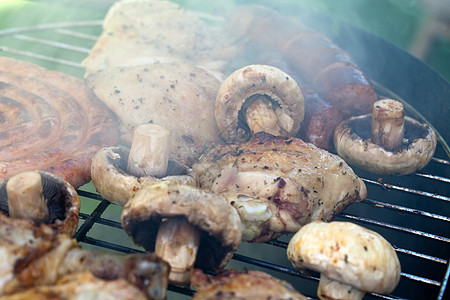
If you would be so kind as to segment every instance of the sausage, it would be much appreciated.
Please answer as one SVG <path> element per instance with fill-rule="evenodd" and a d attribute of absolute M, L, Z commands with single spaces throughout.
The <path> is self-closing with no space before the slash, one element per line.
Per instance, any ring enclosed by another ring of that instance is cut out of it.
<path fill-rule="evenodd" d="M 336 127 L 343 119 L 341 112 L 321 98 L 318 93 L 311 89 L 303 86 L 301 88 L 304 97 L 305 105 L 305 118 L 301 128 L 296 137 L 300 138 L 307 142 L 309 142 L 325 150 L 332 151 L 334 147 L 333 142 L 333 134 Z"/>

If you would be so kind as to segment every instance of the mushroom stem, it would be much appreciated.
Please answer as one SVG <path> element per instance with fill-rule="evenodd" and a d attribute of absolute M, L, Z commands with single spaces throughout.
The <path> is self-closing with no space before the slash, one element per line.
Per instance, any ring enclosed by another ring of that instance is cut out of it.
<path fill-rule="evenodd" d="M 391 99 L 385 99 L 374 102 L 372 116 L 372 129 L 371 134 L 372 142 L 383 147 L 385 149 L 389 151 L 394 151 L 400 148 L 402 144 L 404 135 L 404 122 L 405 112 L 402 103 Z"/>
<path fill-rule="evenodd" d="M 162 177 L 166 175 L 167 167 L 168 163 L 170 131 L 162 126 L 155 124 L 150 123 L 137 126 L 134 133 L 129 156 L 127 169 L 128 173 L 138 177 L 149 176 Z"/>
<path fill-rule="evenodd" d="M 30 171 L 17 174 L 9 179 L 6 185 L 8 204 L 9 216 L 15 218 L 29 218 L 37 222 L 44 222 L 48 221 L 49 213 L 43 193 L 43 189 L 41 181 L 41 176 L 38 172 Z"/>
<path fill-rule="evenodd" d="M 328 300 L 332 299 L 336 300 L 340 299 L 353 300 L 362 300 L 365 294 L 366 293 L 351 286 L 334 280 L 329 278 L 322 273 L 320 276 L 319 287 L 318 285 L 317 295 L 319 299 L 324 300 Z"/>
<path fill-rule="evenodd" d="M 292 131 L 294 125 L 294 121 L 288 114 L 284 113 L 282 109 L 273 106 L 268 96 L 266 95 L 256 94 L 247 100 L 250 102 L 244 111 L 246 122 L 252 134 L 252 135 L 263 131 L 277 136 L 286 134 Z"/>
<path fill-rule="evenodd" d="M 164 260 L 169 263 L 171 270 L 169 276 L 169 281 L 180 284 L 188 284 L 190 281 L 190 270 L 194 265 L 201 236 L 201 231 L 196 227 L 190 224 L 186 218 L 181 217 L 169 218 L 164 222 L 161 223 L 157 234 L 155 246 L 155 254 L 162 258 Z"/>

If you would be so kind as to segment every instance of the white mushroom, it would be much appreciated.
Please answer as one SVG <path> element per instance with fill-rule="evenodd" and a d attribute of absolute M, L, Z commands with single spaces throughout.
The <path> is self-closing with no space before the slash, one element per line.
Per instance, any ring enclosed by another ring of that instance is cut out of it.
<path fill-rule="evenodd" d="M 168 148 L 170 132 L 162 126 L 148 123 L 139 125 L 135 130 L 132 144 L 130 150 L 126 148 L 117 146 L 113 147 L 103 148 L 94 155 L 91 166 L 91 175 L 93 184 L 100 195 L 105 199 L 113 203 L 123 206 L 132 196 L 132 195 L 143 187 L 157 182 L 161 180 L 170 180 L 185 184 L 196 186 L 196 181 L 190 168 L 177 162 L 178 161 L 168 159 Z"/>
<path fill-rule="evenodd" d="M 358 225 L 348 222 L 327 222 L 317 221 L 302 227 L 290 240 L 287 250 L 287 257 L 297 270 L 310 269 L 321 273 L 317 296 L 321 299 L 362 299 L 367 291 L 382 294 L 389 294 L 395 289 L 400 279 L 401 267 L 395 251 L 389 242 L 377 233 Z"/>
<path fill-rule="evenodd" d="M 137 245 L 142 246 L 147 252 L 154 252 L 171 266 L 171 271 L 169 277 L 169 281 L 180 284 L 188 284 L 190 280 L 190 270 L 194 267 L 214 269 L 224 267 L 240 244 L 242 233 L 242 227 L 238 213 L 224 198 L 211 192 L 207 192 L 191 186 L 168 181 L 161 181 L 152 185 L 146 186 L 137 192 L 124 206 L 121 219 L 123 228 Z"/>
<path fill-rule="evenodd" d="M 436 135 L 431 127 L 406 116 L 402 104 L 396 100 L 384 99 L 374 103 L 372 114 L 353 117 L 344 121 L 335 129 L 334 142 L 337 153 L 349 164 L 378 174 L 395 175 L 403 175 L 412 173 L 426 166 L 430 161 L 434 153 L 437 142 Z"/>
<path fill-rule="evenodd" d="M 25 218 L 33 220 L 34 223 L 45 223 L 57 229 L 58 232 L 74 235 L 77 229 L 78 225 L 80 205 L 80 200 L 75 188 L 62 178 L 54 174 L 43 171 L 27 171 L 15 175 L 0 184 L 0 210 L 12 218 Z"/>
<path fill-rule="evenodd" d="M 292 136 L 297 133 L 304 118 L 304 100 L 302 92 L 294 79 L 283 71 L 275 67 L 266 65 L 250 65 L 235 71 L 223 82 L 217 94 L 215 112 L 216 121 L 223 139 L 227 140 L 244 141 L 257 132 L 263 131 L 275 135 Z M 240 117 L 246 125 L 239 125 Z M 249 127 L 250 132 L 244 128 Z"/>

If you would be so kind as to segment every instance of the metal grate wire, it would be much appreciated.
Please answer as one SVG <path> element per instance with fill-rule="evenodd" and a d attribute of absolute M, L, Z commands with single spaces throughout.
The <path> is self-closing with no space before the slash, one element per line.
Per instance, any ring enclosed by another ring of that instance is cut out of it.
<path fill-rule="evenodd" d="M 393 294 L 388 296 L 373 294 L 366 295 L 370 299 L 389 299 L 422 298 L 425 294 L 428 299 L 445 299 L 450 295 L 448 290 L 450 246 L 450 162 L 445 157 L 434 157 L 430 165 L 420 172 L 400 178 L 396 177 L 379 178 L 360 170 L 355 170 L 363 179 L 367 186 L 370 198 L 360 203 L 351 205 L 335 219 L 358 223 L 379 232 L 392 243 L 399 256 L 402 266 L 401 280 L 399 286 Z M 84 71 L 79 58 L 87 55 L 96 41 L 101 30 L 102 20 L 51 24 L 0 30 L 0 54 L 34 62 L 49 68 L 63 71 L 79 77 L 83 76 Z M 97 194 L 92 185 L 88 184 L 77 190 L 82 201 L 82 210 L 85 203 L 91 203 L 90 208 L 80 213 L 80 225 L 75 238 L 83 245 L 124 253 L 133 253 L 143 251 L 127 242 L 111 242 L 101 230 L 92 230 L 98 226 L 119 232 L 123 231 L 120 221 L 120 208 L 110 203 Z M 311 299 L 315 299 L 315 290 L 318 283 L 319 275 L 313 272 L 301 273 L 293 268 L 283 257 L 275 262 L 263 255 L 268 251 L 276 250 L 279 256 L 283 256 L 287 247 L 289 236 L 284 236 L 279 239 L 262 244 L 244 244 L 244 251 L 239 250 L 233 255 L 231 266 L 250 269 L 257 268 L 290 282 L 300 291 Z M 192 296 L 194 291 L 189 288 L 173 285 L 169 285 L 169 299 Z M 36 45 L 41 46 L 40 50 L 36 52 Z M 51 35 L 40 35 L 50 31 Z M 252 255 L 263 252 L 261 256 Z M 403 241 L 412 241 L 411 245 Z M 211 275 L 212 270 L 205 270 Z M 115 213 L 108 212 L 111 208 Z"/>

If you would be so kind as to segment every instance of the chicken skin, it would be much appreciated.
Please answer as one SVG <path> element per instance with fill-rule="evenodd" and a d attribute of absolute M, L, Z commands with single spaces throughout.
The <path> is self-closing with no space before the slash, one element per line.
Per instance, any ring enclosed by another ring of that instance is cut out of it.
<path fill-rule="evenodd" d="M 303 225 L 319 219 L 328 221 L 350 204 L 365 199 L 368 194 L 364 183 L 345 162 L 342 158 L 294 137 L 288 137 L 274 136 L 264 132 L 260 132 L 253 136 L 248 142 L 225 144 L 219 145 L 204 156 L 192 167 L 202 188 L 209 189 L 216 193 L 224 195 L 228 200 L 239 212 L 243 226 L 243 240 L 250 242 L 264 242 L 277 237 L 284 233 L 290 233 L 298 231 Z"/>

